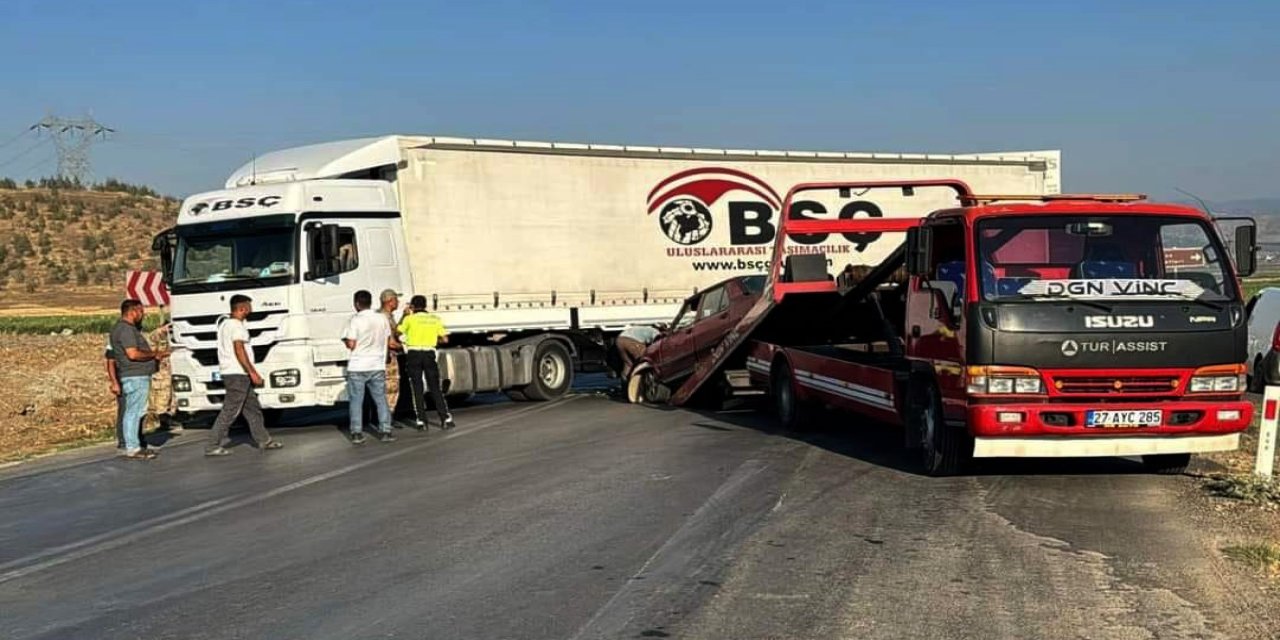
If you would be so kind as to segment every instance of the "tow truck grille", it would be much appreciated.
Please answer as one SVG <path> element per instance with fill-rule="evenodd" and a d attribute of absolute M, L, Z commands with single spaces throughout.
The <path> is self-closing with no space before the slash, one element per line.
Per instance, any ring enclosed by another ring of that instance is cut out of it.
<path fill-rule="evenodd" d="M 1051 385 L 1060 393 L 1066 395 L 1089 395 L 1094 396 L 1117 395 L 1171 395 L 1177 392 L 1181 382 L 1177 376 L 1097 376 L 1095 377 L 1058 377 L 1052 380 Z"/>

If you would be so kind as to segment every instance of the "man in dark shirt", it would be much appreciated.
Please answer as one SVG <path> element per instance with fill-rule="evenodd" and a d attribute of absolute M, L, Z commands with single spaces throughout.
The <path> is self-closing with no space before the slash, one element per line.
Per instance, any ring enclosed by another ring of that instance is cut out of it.
<path fill-rule="evenodd" d="M 130 299 L 122 302 L 120 319 L 110 332 L 110 345 L 124 410 L 120 422 L 125 444 L 125 457 L 129 459 L 142 460 L 154 458 L 156 454 L 141 447 L 140 425 L 147 409 L 151 377 L 157 370 L 157 362 L 167 356 L 167 353 L 153 351 L 140 329 L 145 313 L 142 303 L 137 300 Z"/>

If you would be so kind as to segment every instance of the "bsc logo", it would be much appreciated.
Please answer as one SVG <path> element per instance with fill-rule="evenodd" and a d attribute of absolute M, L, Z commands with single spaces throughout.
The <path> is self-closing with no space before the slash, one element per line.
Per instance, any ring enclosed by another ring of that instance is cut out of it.
<path fill-rule="evenodd" d="M 678 198 L 668 203 L 662 210 L 660 217 L 660 223 L 665 234 L 672 240 L 680 244 L 687 245 L 698 244 L 710 234 L 712 227 L 712 217 L 708 208 L 701 203 L 689 198 Z"/>
<path fill-rule="evenodd" d="M 647 196 L 647 209 L 650 214 L 657 213 L 660 230 L 670 240 L 683 246 L 700 244 L 712 234 L 715 217 L 720 216 L 727 230 L 727 244 L 731 246 L 757 246 L 772 243 L 777 233 L 776 216 L 782 205 L 782 197 L 769 185 L 755 176 L 739 170 L 721 167 L 704 167 L 678 172 L 659 182 Z M 850 219 L 860 216 L 878 218 L 884 215 L 878 204 L 865 200 L 855 200 L 844 204 L 836 211 L 830 211 L 823 203 L 801 199 L 793 202 L 787 215 L 789 219 Z M 881 237 L 879 232 L 839 234 L 860 253 Z M 797 244 L 814 245 L 825 243 L 830 234 L 809 234 L 792 238 Z M 725 197 L 732 193 L 739 197 Z"/>

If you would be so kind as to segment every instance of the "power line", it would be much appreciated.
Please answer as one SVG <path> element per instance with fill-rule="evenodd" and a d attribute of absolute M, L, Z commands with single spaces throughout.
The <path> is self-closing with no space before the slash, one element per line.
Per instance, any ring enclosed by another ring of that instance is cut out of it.
<path fill-rule="evenodd" d="M 53 161 L 57 158 L 56 154 L 50 154 L 23 170 L 19 175 L 30 175 L 32 171 Z"/>
<path fill-rule="evenodd" d="M 0 148 L 3 148 L 15 142 L 30 132 L 29 128 L 21 131 L 17 134 L 0 143 Z"/>
<path fill-rule="evenodd" d="M 0 167 L 4 167 L 9 165 L 24 157 L 32 151 L 43 146 L 47 145 L 49 141 L 47 139 L 41 138 L 33 145 L 27 148 L 21 152 L 5 161 L 0 163 Z"/>

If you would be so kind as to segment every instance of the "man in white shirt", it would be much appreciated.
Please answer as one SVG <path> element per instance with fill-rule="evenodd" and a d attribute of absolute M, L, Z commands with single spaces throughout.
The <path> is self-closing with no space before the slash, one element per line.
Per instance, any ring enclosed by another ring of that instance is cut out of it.
<path fill-rule="evenodd" d="M 218 328 L 217 349 L 220 375 L 225 391 L 222 408 L 212 427 L 205 455 L 211 457 L 229 456 L 230 452 L 226 447 L 230 442 L 228 434 L 231 425 L 242 413 L 248 423 L 253 438 L 261 451 L 281 449 L 283 444 L 273 439 L 265 427 L 262 410 L 254 387 L 263 385 L 263 379 L 255 369 L 250 344 L 250 337 L 245 321 L 252 311 L 252 299 L 243 295 L 233 295 L 230 301 L 230 317 L 222 321 Z"/>
<path fill-rule="evenodd" d="M 363 432 L 363 406 L 366 393 L 372 397 L 377 409 L 379 439 L 384 442 L 392 442 L 396 439 L 392 433 L 390 410 L 387 401 L 386 378 L 388 350 L 399 348 L 391 332 L 391 327 L 386 317 L 372 309 L 372 294 L 364 289 L 354 294 L 355 314 L 350 318 L 341 337 L 350 352 L 346 377 L 349 406 L 350 437 L 352 444 L 363 444 L 366 438 Z"/>

